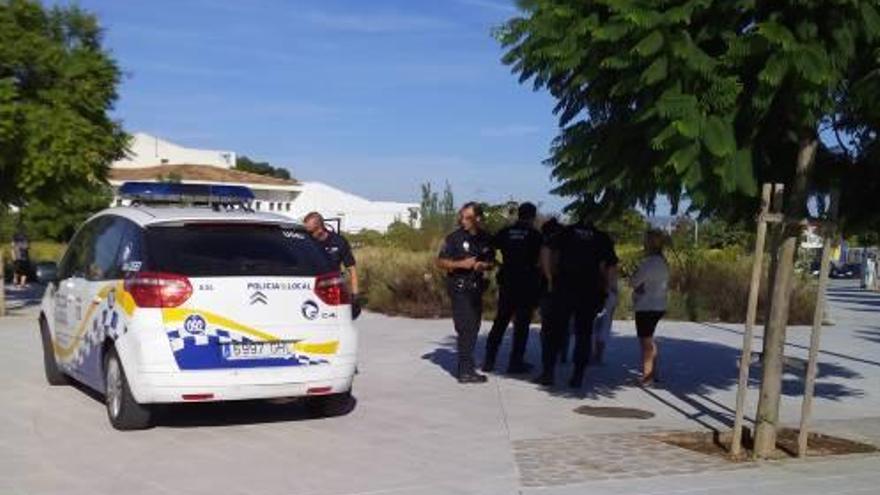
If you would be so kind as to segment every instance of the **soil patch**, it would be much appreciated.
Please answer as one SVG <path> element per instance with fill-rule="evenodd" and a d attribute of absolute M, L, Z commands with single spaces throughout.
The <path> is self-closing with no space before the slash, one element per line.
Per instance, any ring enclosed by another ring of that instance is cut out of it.
<path fill-rule="evenodd" d="M 717 432 L 675 432 L 655 435 L 650 436 L 662 442 L 689 450 L 715 456 L 729 457 L 729 448 L 732 436 L 730 432 L 721 433 Z M 811 433 L 808 438 L 807 457 L 817 457 L 852 454 L 866 454 L 880 452 L 876 446 L 842 438 L 816 433 Z M 770 459 L 788 459 L 797 457 L 798 445 L 797 446 L 798 430 L 785 428 L 779 431 L 777 438 L 777 447 Z M 743 455 L 735 461 L 743 461 L 751 458 L 753 444 L 750 432 L 746 430 L 743 436 Z"/>

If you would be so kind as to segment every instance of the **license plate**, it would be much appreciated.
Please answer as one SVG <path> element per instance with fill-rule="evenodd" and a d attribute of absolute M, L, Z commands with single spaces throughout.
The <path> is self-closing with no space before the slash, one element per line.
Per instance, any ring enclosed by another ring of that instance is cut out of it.
<path fill-rule="evenodd" d="M 222 351 L 224 359 L 229 360 L 275 359 L 291 357 L 295 355 L 294 348 L 296 341 L 270 341 L 266 342 L 236 343 L 223 344 Z"/>

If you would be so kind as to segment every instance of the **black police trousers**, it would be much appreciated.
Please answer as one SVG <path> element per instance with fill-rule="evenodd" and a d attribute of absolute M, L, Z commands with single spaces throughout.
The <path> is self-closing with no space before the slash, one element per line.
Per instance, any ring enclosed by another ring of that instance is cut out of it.
<path fill-rule="evenodd" d="M 475 369 L 474 353 L 482 318 L 482 290 L 464 290 L 451 288 L 448 292 L 451 300 L 454 326 L 457 337 L 458 371 L 459 375 L 473 373 Z"/>
<path fill-rule="evenodd" d="M 510 355 L 509 366 L 521 365 L 524 361 L 528 340 L 531 320 L 536 306 L 535 295 L 537 288 L 536 284 L 520 284 L 513 283 L 500 285 L 499 290 L 498 306 L 496 316 L 486 342 L 486 361 L 490 368 L 494 366 L 498 351 L 509 323 L 513 318 L 514 324 L 513 342 Z"/>
<path fill-rule="evenodd" d="M 575 346 L 573 360 L 575 376 L 583 373 L 588 363 L 592 350 L 592 335 L 594 321 L 601 307 L 601 297 L 579 294 L 554 293 L 549 295 L 547 300 L 542 305 L 542 316 L 544 320 L 541 333 L 542 343 L 542 362 L 544 374 L 553 376 L 560 352 L 566 348 L 564 340 L 569 338 L 569 326 L 573 316 L 575 328 Z"/>

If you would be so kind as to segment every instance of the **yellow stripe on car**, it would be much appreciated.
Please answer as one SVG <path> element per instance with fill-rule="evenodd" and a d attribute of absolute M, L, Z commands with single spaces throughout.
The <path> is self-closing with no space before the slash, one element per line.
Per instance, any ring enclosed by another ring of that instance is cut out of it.
<path fill-rule="evenodd" d="M 95 298 L 89 305 L 82 319 L 81 320 L 73 338 L 66 346 L 59 344 L 56 339 L 53 339 L 53 345 L 54 351 L 57 357 L 64 359 L 72 355 L 77 349 L 86 331 L 97 306 L 104 300 L 112 289 L 112 285 L 106 285 L 100 290 Z"/>

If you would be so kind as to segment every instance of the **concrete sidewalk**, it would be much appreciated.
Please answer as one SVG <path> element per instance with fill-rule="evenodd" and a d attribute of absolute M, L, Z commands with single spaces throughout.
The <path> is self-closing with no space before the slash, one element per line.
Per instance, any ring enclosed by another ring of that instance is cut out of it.
<path fill-rule="evenodd" d="M 638 353 L 632 322 L 617 322 L 606 367 L 591 368 L 587 386 L 576 394 L 565 389 L 545 390 L 522 378 L 493 376 L 487 385 L 461 386 L 449 375 L 454 363 L 452 328 L 448 320 L 424 321 L 367 314 L 361 319 L 361 369 L 355 383 L 358 406 L 352 414 L 341 418 L 314 420 L 298 404 L 272 405 L 261 402 L 193 405 L 168 409 L 156 429 L 122 434 L 109 428 L 101 403 L 76 387 L 49 388 L 44 384 L 34 307 L 0 322 L 0 493 L 351 494 L 382 493 L 419 494 L 732 493 L 747 486 L 751 494 L 870 493 L 880 486 L 880 456 L 733 465 L 674 447 L 639 440 L 648 432 L 726 428 L 732 419 L 741 326 L 663 322 L 659 328 L 664 388 L 644 389 L 627 386 Z M 831 294 L 836 327 L 825 327 L 815 410 L 817 430 L 880 444 L 880 296 L 863 293 L 848 285 L 835 284 Z M 808 329 L 794 328 L 787 339 L 792 373 L 785 375 L 784 421 L 797 424 L 802 386 L 798 359 L 806 356 Z M 597 418 L 574 413 L 582 405 L 634 408 L 654 415 L 646 420 Z M 537 363 L 538 341 L 533 334 L 529 359 Z M 753 411 L 758 391 L 751 389 L 748 411 Z"/>

